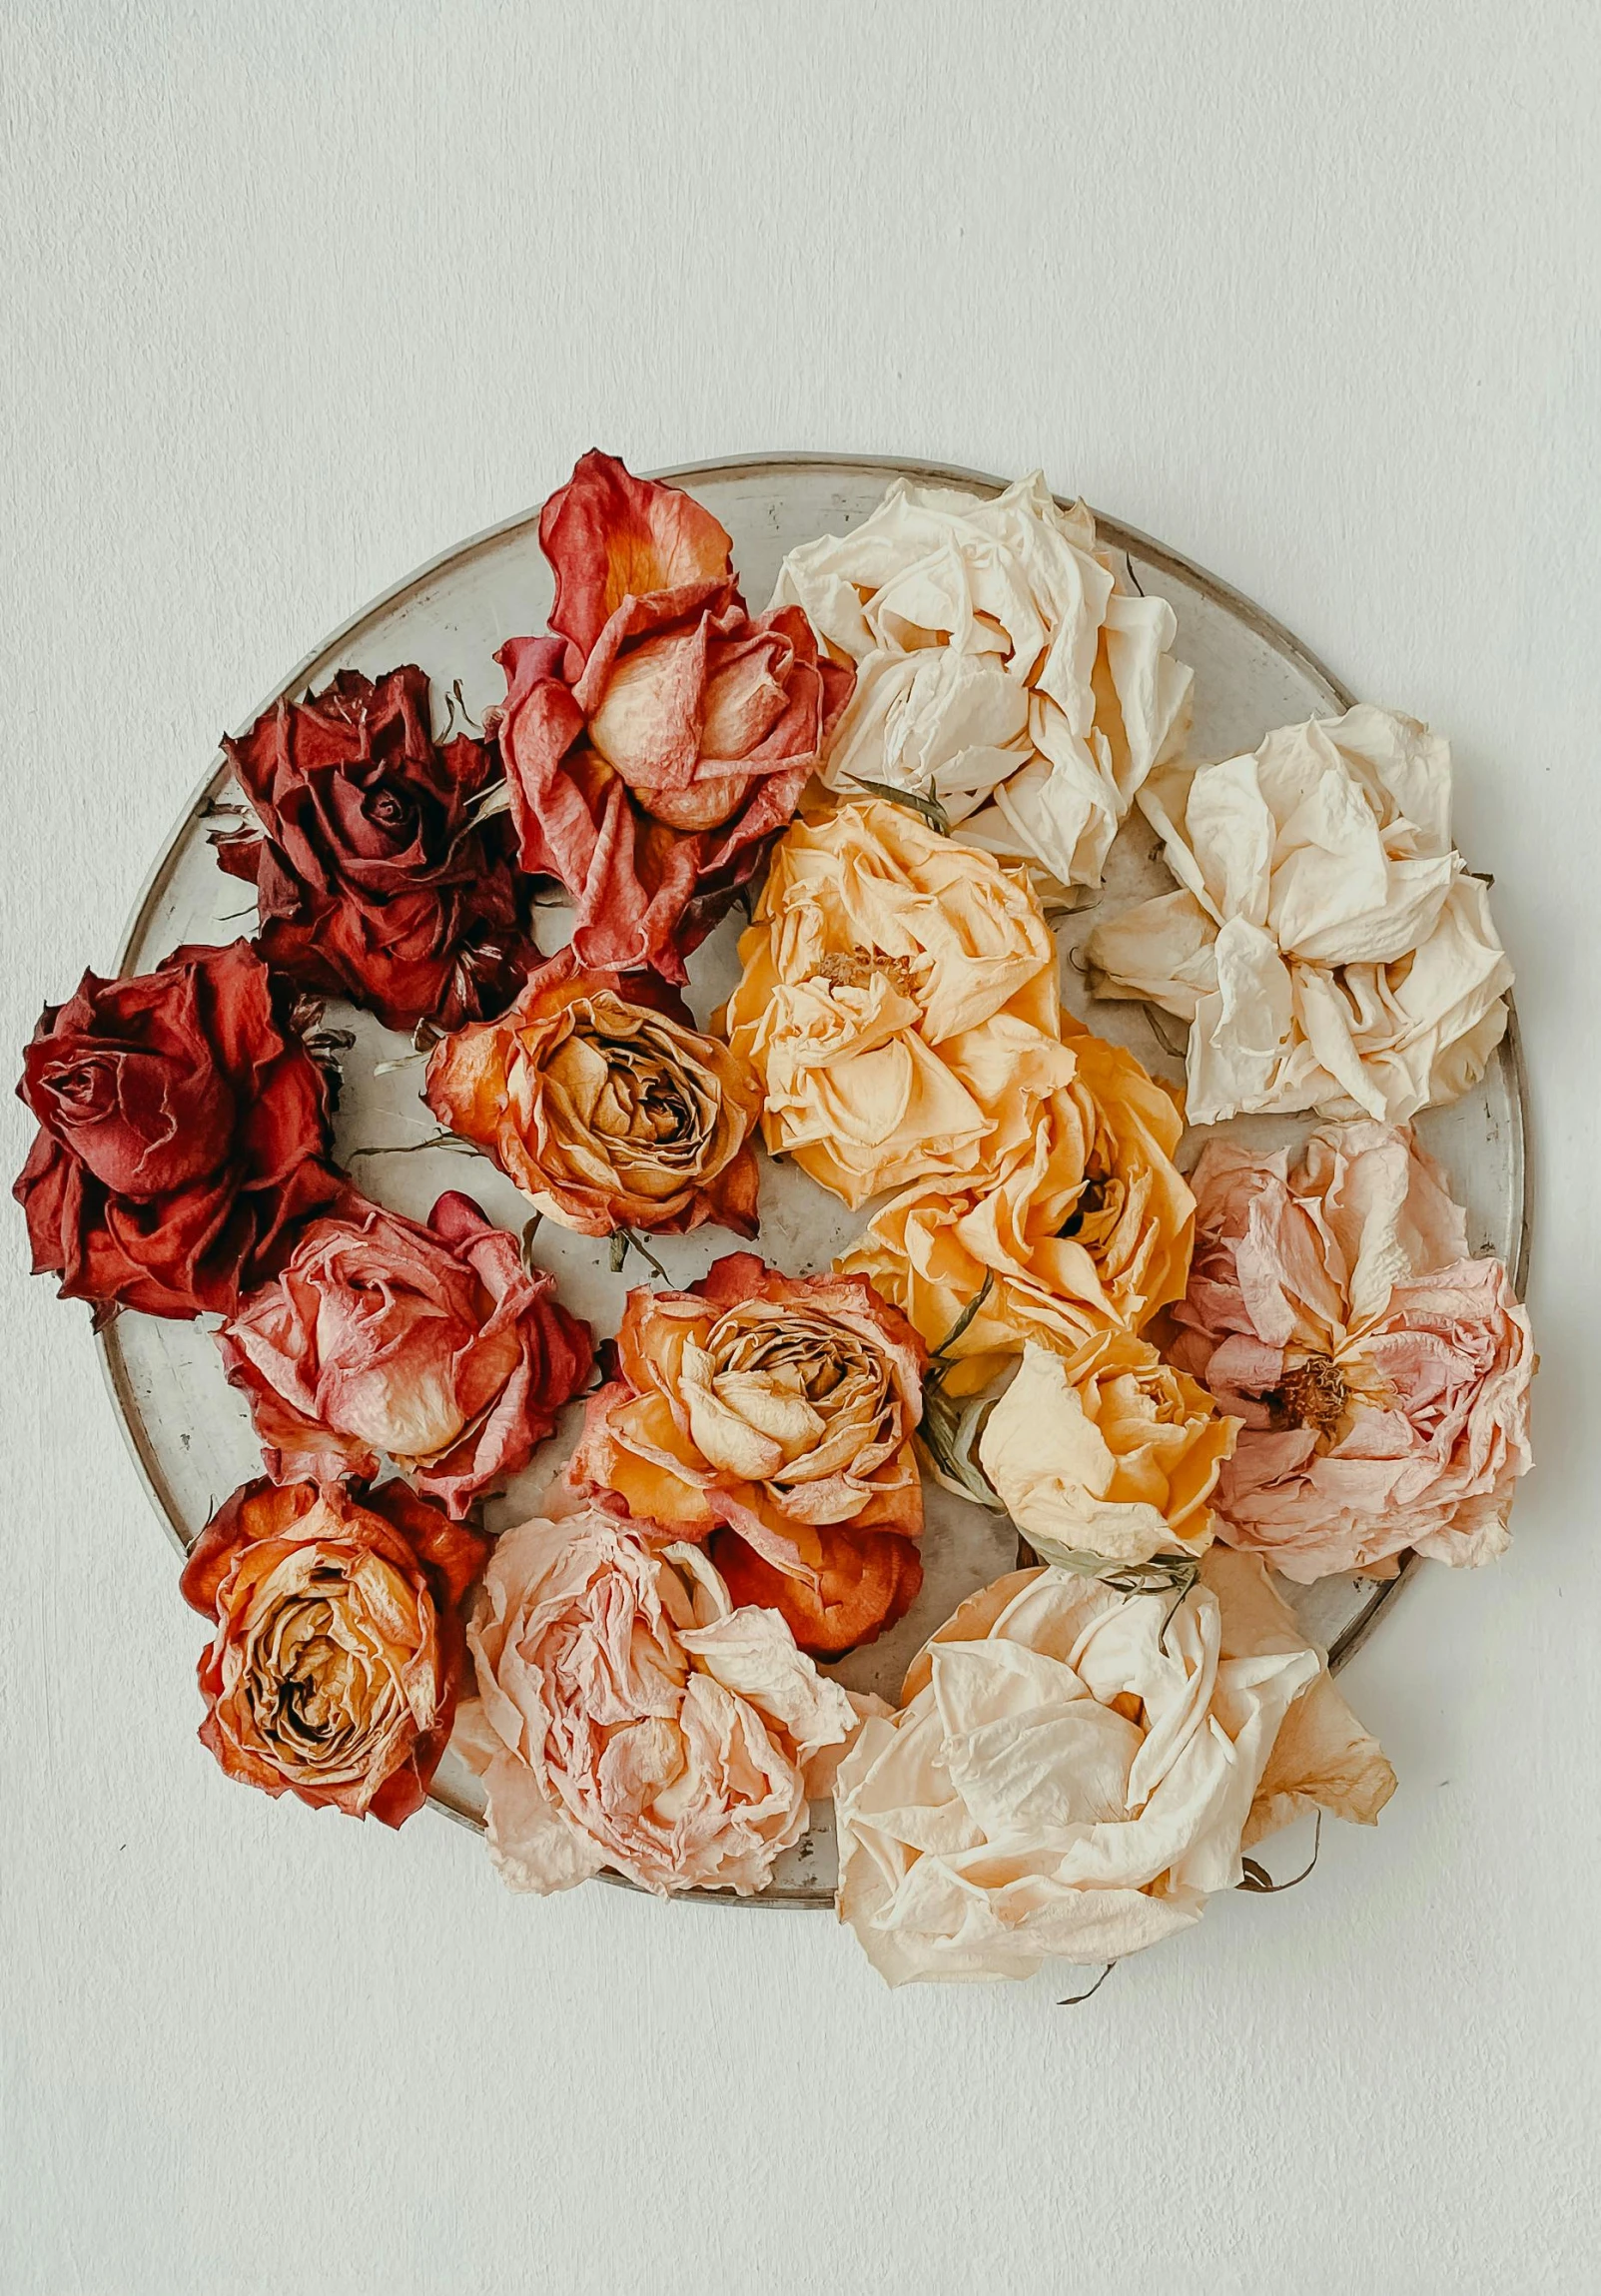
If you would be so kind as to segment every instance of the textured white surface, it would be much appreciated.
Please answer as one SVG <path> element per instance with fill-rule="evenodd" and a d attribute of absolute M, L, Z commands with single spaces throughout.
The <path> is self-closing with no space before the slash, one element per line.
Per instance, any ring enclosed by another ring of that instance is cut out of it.
<path fill-rule="evenodd" d="M 1494 869 L 1533 1073 L 1542 1465 L 1498 1571 L 1425 1575 L 1344 1679 L 1403 1781 L 1375 1836 L 1332 1830 L 1315 1878 L 1280 1903 L 1237 1898 L 1068 2011 L 1048 1986 L 888 1995 L 825 1918 L 659 1906 L 598 1888 L 543 1906 L 504 1897 L 472 1837 L 436 1821 L 391 1836 L 245 1795 L 194 1744 L 196 1630 L 98 1384 L 85 1317 L 19 1277 L 20 1219 L 2 1255 L 8 1584 L 0 1611 L 2 2079 L 0 2286 L 40 2292 L 706 2290 L 1586 2290 L 1595 2284 L 1598 1510 L 1593 1473 L 1596 1040 L 1594 956 L 1597 334 L 1597 18 L 1584 6 L 1103 9 L 899 5 L 229 6 L 13 0 L 1 24 L 9 498 L 0 589 L 0 746 L 8 825 L 3 1045 L 112 952 L 145 869 L 217 737 L 318 635 L 425 554 L 541 495 L 591 440 L 643 466 L 761 445 L 893 451 L 1048 474 L 1219 570 L 1301 632 L 1351 685 L 1451 731 L 1464 847 Z"/>

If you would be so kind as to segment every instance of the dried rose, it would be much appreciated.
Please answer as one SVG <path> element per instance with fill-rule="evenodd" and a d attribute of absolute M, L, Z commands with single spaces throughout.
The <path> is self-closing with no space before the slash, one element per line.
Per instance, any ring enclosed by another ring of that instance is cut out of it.
<path fill-rule="evenodd" d="M 789 818 L 851 690 L 853 673 L 822 656 L 805 615 L 793 606 L 751 619 L 735 586 L 725 529 L 679 488 L 634 478 L 616 458 L 591 451 L 543 508 L 539 538 L 557 577 L 550 638 L 513 638 L 496 656 L 507 676 L 507 698 L 495 717 L 524 869 L 560 879 L 577 901 L 573 944 L 586 966 L 655 969 L 681 983 L 684 955 L 701 940 L 757 865 L 766 842 Z"/>
<path fill-rule="evenodd" d="M 457 1607 L 488 1550 L 487 1542 L 394 1481 L 354 1501 L 342 1487 L 257 1481 L 242 1486 L 223 1504 L 201 1535 L 181 1575 L 185 1599 L 218 1627 L 198 1672 L 208 1711 L 200 1735 L 229 1776 L 263 1790 L 398 1826 L 421 1806 L 450 1733 L 464 1649 Z"/>
<path fill-rule="evenodd" d="M 181 948 L 146 976 L 107 982 L 88 972 L 68 1004 L 45 1010 L 25 1057 L 19 1094 L 42 1127 L 14 1191 L 26 1214 L 35 1273 L 59 1273 L 61 1296 L 122 1304 L 173 1319 L 235 1308 L 242 1292 L 281 1265 L 297 1223 L 331 1203 L 346 1183 L 329 1162 L 331 1095 L 327 1077 L 305 1048 L 291 1015 L 289 996 L 245 941 L 226 946 Z"/>
<path fill-rule="evenodd" d="M 1172 1310 L 1166 1351 L 1245 1423 L 1213 1496 L 1219 1538 L 1257 1551 L 1294 1581 L 1356 1569 L 1389 1576 L 1406 1548 L 1452 1563 L 1483 1563 L 1505 1549 L 1514 1484 L 1533 1462 L 1528 1439 L 1529 1387 L 1536 1365 L 1529 1322 L 1499 1261 L 1468 1257 L 1464 1214 L 1409 1131 L 1364 1122 L 1315 1132 L 1293 1165 L 1287 1151 L 1261 1155 L 1224 1141 L 1209 1142 L 1195 1171 L 1199 1240 L 1187 1297 Z"/>
<path fill-rule="evenodd" d="M 760 1072 L 765 1096 L 764 1134 L 770 1153 L 789 1155 L 854 1209 L 882 1189 L 928 1178 L 944 1181 L 990 1166 L 1031 1140 L 1041 1100 L 1074 1076 L 1074 1055 L 1061 1043 L 1056 950 L 1038 900 L 1021 873 L 936 832 L 896 805 L 873 803 L 798 822 L 777 845 L 752 926 L 739 941 L 743 976 L 723 1016 L 731 1042 Z"/>
<path fill-rule="evenodd" d="M 680 998 L 651 975 L 622 976 L 578 969 L 571 949 L 562 951 L 531 978 L 513 1006 L 497 1020 L 459 1030 L 434 1047 L 426 1072 L 426 1103 L 450 1130 L 486 1151 L 542 1213 L 580 1233 L 603 1236 L 623 1227 L 678 1233 L 712 1219 L 747 1235 L 756 1229 L 757 1171 L 749 1138 L 760 1110 L 760 1088 L 747 1063 L 716 1040 L 696 1033 Z"/>
<path fill-rule="evenodd" d="M 407 1030 L 424 1017 L 448 1027 L 502 1008 L 538 957 L 529 942 L 510 863 L 510 838 L 503 819 L 478 820 L 474 807 L 500 771 L 492 747 L 463 735 L 437 744 L 431 734 L 428 679 L 411 664 L 374 681 L 350 669 L 303 703 L 278 702 L 243 736 L 223 743 L 260 825 L 215 839 L 222 867 L 256 884 L 261 922 L 256 944 L 271 964 L 310 989 L 372 1008 L 389 1027 Z"/>
<path fill-rule="evenodd" d="M 888 1632 L 910 1609 L 923 1585 L 923 1564 L 914 1539 L 889 1530 L 864 1530 L 823 1526 L 814 1531 L 819 1554 L 813 1577 L 805 1580 L 777 1568 L 730 1528 L 714 1531 L 707 1549 L 735 1604 L 773 1610 L 784 1619 L 801 1650 L 822 1660 L 836 1659 Z"/>
<path fill-rule="evenodd" d="M 592 1334 L 554 1298 L 554 1276 L 525 1270 L 514 1237 L 492 1226 L 467 1196 L 449 1191 L 436 1201 L 425 1226 L 358 1198 L 308 1225 L 278 1280 L 249 1297 L 217 1336 L 229 1379 L 246 1393 L 272 1478 L 371 1479 L 388 1453 L 421 1491 L 456 1515 L 517 1472 L 554 1426 L 556 1414 L 586 1383 L 593 1363 Z"/>
<path fill-rule="evenodd" d="M 545 1893 L 570 1887 L 607 1866 L 657 1895 L 692 1888 L 726 1888 L 747 1896 L 766 1886 L 776 1857 L 799 1841 L 808 1823 L 808 1772 L 849 1741 L 858 1716 L 848 1693 L 818 1674 L 770 1609 L 736 1609 L 705 1556 L 688 1547 L 653 1548 L 612 1516 L 592 1509 L 557 1523 L 535 1519 L 502 1535 L 487 1569 L 469 1634 L 482 1705 L 464 1709 L 455 1745 L 485 1775 L 490 1853 L 510 1888 Z"/>
<path fill-rule="evenodd" d="M 785 1277 L 748 1252 L 723 1257 L 687 1292 L 633 1290 L 617 1338 L 618 1378 L 591 1398 L 568 1476 L 578 1489 L 613 1494 L 634 1518 L 698 1542 L 726 1524 L 773 1569 L 768 1591 L 805 1648 L 836 1650 L 874 1637 L 917 1591 L 906 1562 L 877 1547 L 851 1545 L 864 1534 L 920 1535 L 924 1506 L 913 1441 L 920 1414 L 924 1349 L 904 1318 L 859 1277 Z M 799 1582 L 793 1604 L 784 1599 L 784 1580 Z M 874 1613 L 862 1599 L 870 1587 L 881 1607 Z"/>
<path fill-rule="evenodd" d="M 1210 1397 L 1195 1380 L 1165 1363 L 1150 1344 L 1128 1331 L 1106 1330 L 1067 1357 L 1030 1343 L 1009 1387 L 989 1417 L 978 1447 L 983 1470 L 1018 1527 L 1044 1561 L 1057 1563 L 1088 1552 L 1119 1564 L 1142 1564 L 1159 1553 L 1201 1554 L 1213 1538 L 1209 1498 L 1234 1439 L 1238 1422 L 1215 1414 Z"/>
<path fill-rule="evenodd" d="M 1395 1788 L 1394 1774 L 1375 1741 L 1361 1729 L 1256 1559 L 1213 1548 L 1200 1564 L 1201 1581 L 1175 1607 L 1167 1594 L 1120 1594 L 1097 1580 L 1061 1569 L 1016 1573 L 969 1599 L 928 1644 L 907 1674 L 900 1713 L 867 1720 L 835 1779 L 840 1855 L 839 1913 L 887 1982 L 1024 1978 L 1052 1957 L 1085 1964 L 1121 1958 L 1197 1922 L 1213 1894 L 1240 1884 L 1243 1850 L 1311 1808 L 1370 1825 Z"/>
<path fill-rule="evenodd" d="M 877 1213 L 840 1264 L 865 1274 L 905 1311 L 932 1347 L 961 1324 L 960 1336 L 944 1352 L 954 1366 L 945 1383 L 951 1396 L 976 1392 L 989 1385 L 1028 1340 L 1069 1353 L 1100 1329 L 1144 1326 L 1161 1306 L 1184 1295 L 1193 1242 L 1195 1198 L 1173 1160 L 1184 1127 L 1174 1096 L 1123 1049 L 1098 1039 L 1064 1016 L 1063 1038 L 1075 1057 L 1075 1074 L 1040 1103 L 1032 1132 L 990 1169 L 907 1189 Z"/>

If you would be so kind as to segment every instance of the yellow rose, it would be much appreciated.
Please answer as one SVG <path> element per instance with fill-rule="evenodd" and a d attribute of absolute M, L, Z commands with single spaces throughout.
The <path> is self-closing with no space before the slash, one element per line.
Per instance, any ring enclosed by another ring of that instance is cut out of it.
<path fill-rule="evenodd" d="M 765 1090 L 764 1134 L 770 1153 L 787 1153 L 853 1208 L 884 1189 L 986 1167 L 1029 1141 L 1039 1103 L 1073 1077 L 1074 1057 L 1060 1037 L 1056 950 L 1038 901 L 1021 872 L 929 829 L 913 812 L 871 802 L 796 823 L 778 843 L 753 924 L 740 941 L 743 977 L 722 1017 L 732 1048 L 756 1066 Z"/>
<path fill-rule="evenodd" d="M 950 1395 L 974 1394 L 989 1384 L 1030 1339 L 1065 1354 L 1108 1327 L 1140 1328 L 1163 1306 L 1185 1295 L 1194 1240 L 1195 1198 L 1172 1159 L 1184 1127 L 1174 1096 L 1123 1049 L 1099 1040 L 1065 1016 L 1061 1034 L 1076 1060 L 1075 1075 L 1038 1107 L 1026 1137 L 994 1166 L 940 1187 L 911 1187 L 880 1211 L 839 1265 L 868 1277 L 936 1349 L 982 1292 L 981 1305 L 948 1353 L 956 1366 L 944 1383 Z"/>
<path fill-rule="evenodd" d="M 1213 1526 L 1208 1500 L 1223 1461 L 1231 1452 L 1240 1421 L 1217 1416 L 1211 1399 L 1198 1382 L 1164 1362 L 1149 1343 L 1126 1331 L 1108 1330 L 1067 1358 L 1030 1343 L 1011 1385 L 991 1413 L 979 1444 L 980 1464 L 1008 1512 L 1044 1561 L 1062 1562 L 1087 1551 L 1128 1566 L 1174 1550 L 1199 1557 L 1211 1542 Z"/>

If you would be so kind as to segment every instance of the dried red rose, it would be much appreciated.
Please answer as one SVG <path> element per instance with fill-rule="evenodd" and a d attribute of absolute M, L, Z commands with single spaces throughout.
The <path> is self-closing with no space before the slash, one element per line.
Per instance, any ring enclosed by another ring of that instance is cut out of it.
<path fill-rule="evenodd" d="M 278 1280 L 254 1293 L 217 1335 L 230 1381 L 246 1393 L 272 1478 L 370 1479 L 388 1453 L 423 1493 L 442 1502 L 453 1517 L 518 1471 L 553 1428 L 557 1412 L 586 1384 L 593 1365 L 592 1333 L 554 1299 L 554 1276 L 524 1268 L 515 1237 L 493 1226 L 469 1198 L 452 1190 L 438 1197 L 425 1226 L 353 1195 L 335 1214 L 308 1224 Z"/>
<path fill-rule="evenodd" d="M 340 1486 L 256 1480 L 234 1492 L 203 1531 L 182 1573 L 181 1588 L 191 1606 L 217 1623 L 216 1635 L 198 1670 L 208 1714 L 199 1734 L 229 1776 L 276 1796 L 292 1791 L 301 1801 L 398 1826 L 421 1807 L 451 1729 L 465 1646 L 458 1605 L 489 1552 L 489 1541 L 444 1516 L 398 1481 L 354 1499 Z"/>
<path fill-rule="evenodd" d="M 242 1291 L 276 1271 L 300 1222 L 333 1202 L 347 1183 L 328 1161 L 332 1097 L 328 1079 L 306 1049 L 289 1015 L 289 993 L 242 939 L 227 947 L 182 947 L 148 975 L 109 982 L 86 972 L 75 996 L 60 1008 L 46 1008 L 25 1057 L 18 1093 L 42 1126 L 14 1192 L 27 1218 L 34 1272 L 61 1275 L 60 1296 L 125 1305 L 174 1319 L 236 1308 Z"/>
<path fill-rule="evenodd" d="M 729 537 L 713 516 L 676 487 L 634 478 L 616 458 L 591 451 L 543 508 L 539 539 L 557 577 L 550 638 L 513 638 L 497 654 L 509 687 L 504 706 L 489 719 L 498 734 L 524 869 L 560 879 L 577 902 L 572 944 L 586 966 L 651 969 L 682 982 L 684 955 L 703 939 L 755 868 L 767 841 L 792 817 L 802 789 L 850 695 L 855 671 L 830 662 L 798 607 L 749 617 L 732 574 Z"/>
<path fill-rule="evenodd" d="M 223 742 L 261 826 L 216 838 L 220 865 L 257 886 L 260 916 L 258 946 L 272 965 L 309 988 L 372 1008 L 389 1028 L 408 1029 L 425 1017 L 446 1027 L 502 1009 L 536 957 L 527 940 L 504 819 L 475 820 L 474 805 L 500 772 L 491 746 L 464 736 L 436 744 L 430 729 L 428 679 L 409 664 L 375 681 L 348 669 L 304 703 L 278 702 L 242 737 Z"/>

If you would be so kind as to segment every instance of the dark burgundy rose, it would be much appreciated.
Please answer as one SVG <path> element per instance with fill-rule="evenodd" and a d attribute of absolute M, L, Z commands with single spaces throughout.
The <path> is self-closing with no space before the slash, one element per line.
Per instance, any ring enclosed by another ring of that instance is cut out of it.
<path fill-rule="evenodd" d="M 427 677 L 409 664 L 374 681 L 350 669 L 304 703 L 278 702 L 244 736 L 223 743 L 261 826 L 216 838 L 221 866 L 256 885 L 261 923 L 256 943 L 271 965 L 311 990 L 350 998 L 399 1030 L 427 1018 L 448 1029 L 504 1009 L 533 961 L 511 863 L 512 831 L 503 816 L 475 823 L 473 805 L 501 772 L 492 747 L 462 735 L 440 744 L 432 737 Z"/>
<path fill-rule="evenodd" d="M 336 1199 L 348 1182 L 329 1162 L 331 1086 L 293 1026 L 289 985 L 275 981 L 247 941 L 226 946 L 180 948 L 151 974 L 112 982 L 86 972 L 76 995 L 60 1008 L 46 1008 L 25 1057 L 18 1093 L 42 1127 L 14 1192 L 26 1215 L 35 1271 L 61 1275 L 61 1296 L 123 1304 L 176 1319 L 236 1308 L 242 1292 L 277 1271 L 301 1222 Z"/>

